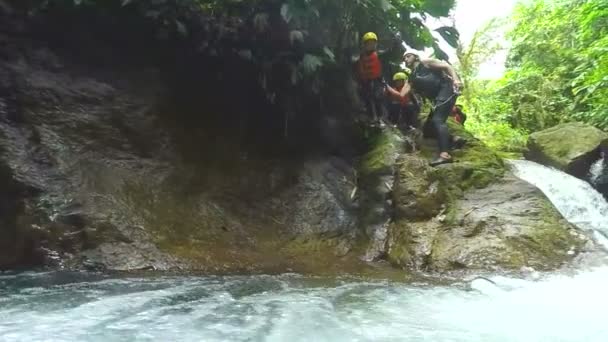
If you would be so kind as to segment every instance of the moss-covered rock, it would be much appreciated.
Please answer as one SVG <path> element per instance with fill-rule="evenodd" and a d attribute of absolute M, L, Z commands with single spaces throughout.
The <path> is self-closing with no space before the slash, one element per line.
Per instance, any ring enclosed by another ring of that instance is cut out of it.
<path fill-rule="evenodd" d="M 483 189 L 475 189 L 466 193 L 464 197 L 456 201 L 457 208 L 452 223 L 441 217 L 429 221 L 412 223 L 399 223 L 391 226 L 391 248 L 389 252 L 389 260 L 394 264 L 404 267 L 413 267 L 439 272 L 466 269 L 483 270 L 506 269 L 518 269 L 524 266 L 528 266 L 543 270 L 556 268 L 579 253 L 588 239 L 562 218 L 540 191 L 528 184 L 512 176 L 508 176 L 500 182 Z"/>
<path fill-rule="evenodd" d="M 505 166 L 502 159 L 493 151 L 482 142 L 474 137 L 460 126 L 449 120 L 450 133 L 466 140 L 466 144 L 464 148 L 452 151 L 452 155 L 455 161 L 453 164 L 444 165 L 436 168 L 436 177 L 441 180 L 453 191 L 460 192 L 465 191 L 470 188 L 484 188 L 502 177 L 505 171 Z M 429 148 L 428 141 L 424 146 L 423 152 L 426 156 L 430 155 L 431 148 Z"/>
<path fill-rule="evenodd" d="M 385 255 L 388 225 L 393 215 L 392 194 L 395 183 L 396 164 L 398 156 L 404 152 L 406 141 L 402 134 L 396 129 L 387 128 L 373 131 L 368 137 L 368 152 L 363 155 L 359 163 L 357 184 L 359 189 L 360 195 L 358 199 L 359 206 L 358 223 L 360 231 L 364 232 L 365 237 L 370 241 L 364 256 L 365 260 L 371 261 L 379 259 Z"/>
<path fill-rule="evenodd" d="M 460 209 L 455 223 L 438 234 L 432 256 L 433 268 L 442 269 L 460 267 L 477 269 L 500 268 L 518 269 L 525 265 L 540 269 L 555 269 L 579 253 L 587 239 L 584 235 L 578 233 L 574 227 L 566 222 L 540 191 L 528 184 L 512 177 L 507 177 L 502 182 L 481 190 L 470 192 L 459 203 Z"/>
<path fill-rule="evenodd" d="M 428 161 L 414 154 L 402 154 L 397 163 L 398 169 L 393 197 L 395 205 L 395 219 L 402 220 L 414 221 L 422 219 L 429 219 L 437 215 L 447 201 L 446 187 L 442 185 L 442 180 L 436 175 L 436 170 L 428 165 Z"/>
<path fill-rule="evenodd" d="M 579 251 L 587 240 L 568 224 L 537 189 L 511 175 L 498 155 L 454 123 L 450 123 L 451 132 L 466 139 L 467 143 L 464 148 L 451 152 L 456 162 L 433 168 L 428 165 L 428 161 L 436 153 L 435 140 L 425 140 L 420 153 L 402 155 L 399 160 L 399 172 L 394 194 L 396 211 L 395 222 L 390 226 L 387 258 L 395 266 L 440 272 L 464 269 L 487 270 L 500 269 L 518 269 L 523 266 L 530 266 L 540 269 L 556 268 Z"/>
<path fill-rule="evenodd" d="M 528 150 L 525 154 L 526 159 L 559 169 L 577 177 L 584 178 L 591 164 L 599 158 L 599 147 L 603 144 L 608 144 L 608 133 L 602 131 L 594 127 L 581 123 L 574 122 L 561 124 L 545 130 L 531 134 L 527 144 Z"/>
<path fill-rule="evenodd" d="M 389 232 L 389 248 L 387 254 L 387 258 L 390 263 L 396 267 L 417 270 L 428 271 L 434 244 L 438 231 L 442 228 L 442 224 L 436 220 L 432 220 L 415 222 L 408 222 L 401 220 L 391 225 Z"/>
<path fill-rule="evenodd" d="M 394 196 L 397 218 L 413 221 L 434 217 L 443 209 L 450 211 L 454 208 L 455 201 L 463 195 L 466 190 L 473 188 L 483 188 L 502 178 L 505 172 L 505 166 L 501 158 L 484 144 L 467 132 L 459 125 L 450 122 L 450 129 L 453 134 L 464 138 L 467 142 L 464 148 L 452 152 L 455 163 L 442 165 L 438 167 L 431 167 L 427 164 L 436 152 L 436 140 L 425 139 L 420 146 L 420 152 L 401 155 L 398 164 L 397 182 L 395 188 Z"/>
<path fill-rule="evenodd" d="M 289 165 L 279 161 L 262 163 L 255 161 L 243 162 L 238 169 L 232 169 L 231 174 L 217 170 L 197 168 L 187 171 L 194 166 L 184 166 L 175 170 L 176 177 L 168 177 L 158 184 L 126 183 L 121 192 L 113 194 L 124 220 L 135 221 L 149 233 L 160 250 L 187 262 L 189 268 L 210 272 L 283 272 L 289 270 L 314 273 L 343 268 L 349 263 L 358 264 L 357 257 L 362 249 L 357 230 L 356 209 L 350 195 L 354 186 L 353 169 L 342 160 L 328 158 Z"/>
<path fill-rule="evenodd" d="M 388 129 L 376 130 L 368 133 L 367 143 L 368 147 L 367 151 L 362 157 L 358 169 L 361 175 L 365 177 L 372 174 L 379 175 L 392 175 L 396 158 L 403 152 L 404 139 L 402 134 L 398 130 L 387 128 Z"/>

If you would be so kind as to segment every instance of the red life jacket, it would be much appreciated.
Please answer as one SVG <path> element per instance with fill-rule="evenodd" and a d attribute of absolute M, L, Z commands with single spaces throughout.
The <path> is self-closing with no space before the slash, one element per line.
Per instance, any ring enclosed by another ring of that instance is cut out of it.
<path fill-rule="evenodd" d="M 359 78 L 364 81 L 368 81 L 378 79 L 382 76 L 382 66 L 378 55 L 376 51 L 370 53 L 362 53 L 359 58 L 358 67 Z"/>
<path fill-rule="evenodd" d="M 403 96 L 399 96 L 398 99 L 395 95 L 395 100 L 399 101 L 401 105 L 401 106 L 405 107 L 406 105 L 410 103 L 410 98 L 408 93 L 407 95 Z M 402 85 L 404 86 L 394 88 L 399 92 L 401 92 L 401 91 L 405 85 Z"/>

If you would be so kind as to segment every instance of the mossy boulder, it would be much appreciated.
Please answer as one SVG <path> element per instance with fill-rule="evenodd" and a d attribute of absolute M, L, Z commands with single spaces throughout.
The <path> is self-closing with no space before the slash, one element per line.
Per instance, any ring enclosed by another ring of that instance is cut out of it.
<path fill-rule="evenodd" d="M 389 257 L 389 261 L 398 266 L 440 272 L 466 269 L 473 270 L 519 269 L 524 266 L 533 267 L 540 270 L 554 269 L 571 259 L 582 250 L 588 239 L 562 218 L 540 191 L 528 184 L 510 175 L 484 189 L 475 189 L 466 193 L 463 198 L 453 203 L 458 207 L 451 222 L 446 221 L 444 217 L 422 222 L 398 222 L 391 227 Z"/>
<path fill-rule="evenodd" d="M 359 211 L 358 218 L 359 230 L 363 232 L 369 243 L 364 256 L 364 260 L 371 261 L 378 260 L 385 254 L 388 225 L 393 215 L 392 194 L 395 183 L 396 165 L 398 157 L 402 154 L 407 143 L 405 137 L 396 129 L 387 128 L 369 133 L 367 140 L 368 152 L 363 155 L 359 163 L 357 185 L 359 190 L 358 207 Z"/>
<path fill-rule="evenodd" d="M 506 169 L 502 159 L 484 144 L 462 128 L 462 126 L 450 122 L 450 131 L 457 136 L 464 138 L 467 142 L 464 148 L 452 151 L 454 163 L 442 165 L 438 167 L 432 167 L 427 164 L 437 151 L 435 140 L 426 139 L 420 144 L 418 152 L 414 153 L 403 154 L 397 163 L 398 167 L 397 178 L 394 195 L 397 218 L 412 221 L 417 221 L 434 217 L 442 210 L 450 210 L 454 207 L 453 202 L 464 194 L 470 188 L 483 188 L 502 178 Z"/>
<path fill-rule="evenodd" d="M 438 214 L 446 202 L 446 192 L 441 180 L 437 177 L 436 170 L 428 165 L 428 161 L 414 154 L 402 154 L 397 162 L 398 168 L 396 176 L 396 183 L 393 196 L 395 204 L 395 215 L 396 219 L 413 221 L 423 219 L 430 219 Z"/>
<path fill-rule="evenodd" d="M 458 187 L 460 191 L 464 191 L 470 188 L 484 188 L 503 176 L 505 169 L 504 161 L 492 150 L 482 142 L 474 137 L 460 125 L 456 124 L 450 119 L 448 123 L 452 134 L 466 140 L 466 144 L 464 148 L 452 151 L 452 155 L 455 161 L 455 163 L 436 168 L 437 177 L 443 179 L 446 184 Z"/>
<path fill-rule="evenodd" d="M 392 175 L 394 170 L 395 161 L 399 154 L 403 152 L 404 144 L 405 140 L 403 136 L 398 130 L 387 128 L 387 129 L 368 132 L 367 142 L 368 150 L 362 157 L 360 161 L 358 170 L 363 177 L 371 175 Z"/>
<path fill-rule="evenodd" d="M 394 265 L 402 268 L 441 272 L 467 269 L 474 270 L 516 269 L 526 266 L 545 269 L 556 268 L 579 252 L 587 241 L 586 237 L 580 234 L 564 220 L 542 193 L 532 186 L 514 177 L 507 169 L 501 158 L 484 144 L 473 137 L 460 126 L 450 123 L 450 132 L 467 140 L 466 147 L 451 152 L 456 162 L 433 168 L 428 165 L 428 161 L 437 152 L 435 140 L 424 140 L 419 153 L 401 155 L 399 162 L 398 176 L 394 194 L 396 212 L 395 219 L 389 230 L 387 259 Z"/>
<path fill-rule="evenodd" d="M 459 209 L 454 223 L 448 224 L 448 229 L 441 230 L 436 237 L 432 257 L 432 266 L 439 269 L 460 268 L 488 269 L 497 268 L 518 269 L 525 265 L 539 269 L 555 269 L 579 253 L 588 239 L 563 218 L 540 191 L 527 183 L 509 175 L 499 183 L 494 184 L 487 188 L 469 192 L 458 203 Z"/>
<path fill-rule="evenodd" d="M 602 144 L 608 144 L 608 133 L 602 131 L 594 127 L 581 123 L 574 122 L 561 124 L 545 130 L 531 134 L 527 144 L 528 150 L 525 154 L 526 159 L 537 162 L 544 165 L 551 166 L 580 178 L 584 178 L 592 163 L 598 159 L 600 154 L 599 149 Z"/>

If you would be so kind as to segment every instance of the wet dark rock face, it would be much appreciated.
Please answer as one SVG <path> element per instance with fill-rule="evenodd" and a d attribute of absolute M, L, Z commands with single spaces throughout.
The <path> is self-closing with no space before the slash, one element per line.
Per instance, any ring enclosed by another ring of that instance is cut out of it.
<path fill-rule="evenodd" d="M 116 56 L 116 60 L 84 59 L 65 49 L 50 46 L 29 36 L 28 32 L 0 34 L 0 179 L 3 191 L 0 201 L 0 269 L 42 266 L 120 270 L 188 268 L 215 272 L 300 269 L 313 272 L 328 267 L 330 256 L 350 265 L 358 263 L 357 253 L 350 253 L 366 238 L 358 232 L 355 201 L 349 196 L 356 183 L 353 163 L 337 157 L 314 154 L 289 157 L 259 155 L 260 148 L 250 148 L 238 140 L 239 124 L 222 126 L 222 132 L 211 121 L 191 118 L 209 116 L 206 108 L 194 108 L 185 116 L 173 104 L 175 99 L 159 69 L 122 63 L 119 50 L 101 46 L 105 56 Z"/>
<path fill-rule="evenodd" d="M 2 194 L 0 198 L 0 225 L 3 229 L 0 241 L 0 259 L 3 264 L 8 266 L 29 265 L 35 265 L 41 261 L 42 254 L 37 245 L 35 227 L 30 227 L 29 231 L 19 226 L 19 219 L 25 208 L 25 204 L 24 199 L 27 195 L 27 191 L 24 186 L 13 179 L 11 169 L 6 165 L 0 165 L 0 182 L 2 190 Z"/>
<path fill-rule="evenodd" d="M 2 244 L 13 247 L 2 248 L 4 254 L 0 258 L 0 267 L 4 268 L 16 265 L 58 264 L 85 249 L 94 247 L 99 243 L 97 235 L 107 230 L 120 239 L 129 240 L 121 231 L 122 226 L 106 217 L 100 217 L 96 196 L 100 189 L 118 186 L 122 180 L 120 175 L 150 173 L 151 177 L 158 177 L 158 171 L 166 166 L 161 157 L 169 152 L 163 143 L 168 138 L 156 127 L 157 121 L 152 114 L 164 90 L 155 71 L 108 70 L 67 60 L 39 42 L 2 35 L 3 54 L 0 61 L 0 140 L 2 163 L 2 180 L 4 192 L 2 198 Z M 156 160 L 148 159 L 153 154 Z"/>

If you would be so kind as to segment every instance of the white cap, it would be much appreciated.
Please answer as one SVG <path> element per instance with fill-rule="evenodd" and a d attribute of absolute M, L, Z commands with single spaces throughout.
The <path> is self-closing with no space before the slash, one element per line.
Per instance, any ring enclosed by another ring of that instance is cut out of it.
<path fill-rule="evenodd" d="M 413 54 L 419 57 L 419 58 L 423 58 L 426 55 L 425 52 L 420 50 L 414 49 L 408 46 L 404 45 L 406 49 L 405 53 L 403 55 L 404 58 L 407 54 Z"/>

